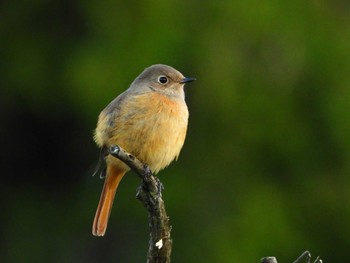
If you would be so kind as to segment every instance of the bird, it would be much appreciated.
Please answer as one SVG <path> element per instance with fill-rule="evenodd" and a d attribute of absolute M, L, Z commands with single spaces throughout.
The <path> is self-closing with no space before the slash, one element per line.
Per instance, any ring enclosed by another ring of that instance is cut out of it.
<path fill-rule="evenodd" d="M 118 145 L 133 155 L 149 167 L 154 175 L 166 167 L 173 161 L 177 159 L 185 141 L 189 114 L 185 100 L 184 85 L 197 79 L 185 76 L 177 70 L 170 66 L 162 64 L 155 64 L 145 69 L 131 84 L 128 89 L 115 98 L 99 115 L 94 137 L 97 146 L 101 148 L 101 153 L 106 164 L 104 184 L 92 226 L 92 235 L 97 236 L 104 236 L 106 231 L 116 191 L 121 180 L 125 174 L 131 169 L 120 160 L 106 153 L 106 149 L 114 145 Z"/>

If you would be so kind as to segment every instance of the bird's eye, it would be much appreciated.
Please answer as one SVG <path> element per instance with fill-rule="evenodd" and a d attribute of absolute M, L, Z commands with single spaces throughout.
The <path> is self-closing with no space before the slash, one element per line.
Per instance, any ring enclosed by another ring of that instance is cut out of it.
<path fill-rule="evenodd" d="M 158 77 L 158 82 L 163 85 L 168 83 L 168 78 L 166 76 L 162 75 Z"/>

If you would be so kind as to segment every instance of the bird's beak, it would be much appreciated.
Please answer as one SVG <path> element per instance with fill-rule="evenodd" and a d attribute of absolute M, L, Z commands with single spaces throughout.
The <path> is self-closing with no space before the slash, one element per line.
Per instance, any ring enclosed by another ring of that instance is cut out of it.
<path fill-rule="evenodd" d="M 180 84 L 183 84 L 194 81 L 197 79 L 195 78 L 190 77 L 187 77 L 183 78 L 180 82 Z"/>

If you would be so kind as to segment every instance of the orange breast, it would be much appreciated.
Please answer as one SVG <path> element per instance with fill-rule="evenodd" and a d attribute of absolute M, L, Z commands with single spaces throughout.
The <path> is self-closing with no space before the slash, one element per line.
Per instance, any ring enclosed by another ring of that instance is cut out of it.
<path fill-rule="evenodd" d="M 155 92 L 134 96 L 122 102 L 118 109 L 118 113 L 113 116 L 115 118 L 112 122 L 107 120 L 114 114 L 108 116 L 101 114 L 96 133 L 104 131 L 110 122 L 116 125 L 108 128 L 111 132 L 106 136 L 101 136 L 101 140 L 103 140 L 103 144 L 110 145 L 117 144 L 133 154 L 142 161 L 150 166 L 151 170 L 156 173 L 171 163 L 179 154 L 184 142 L 186 134 L 188 118 L 188 110 L 183 98 L 172 98 Z"/>

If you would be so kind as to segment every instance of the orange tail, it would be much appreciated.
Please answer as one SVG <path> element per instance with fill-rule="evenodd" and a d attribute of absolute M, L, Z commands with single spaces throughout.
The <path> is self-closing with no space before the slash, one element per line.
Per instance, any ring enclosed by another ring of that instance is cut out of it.
<path fill-rule="evenodd" d="M 92 234 L 95 236 L 104 236 L 107 226 L 113 203 L 116 191 L 119 184 L 126 171 L 117 169 L 110 165 L 107 168 L 107 174 L 100 199 L 95 216 L 92 228 Z"/>

